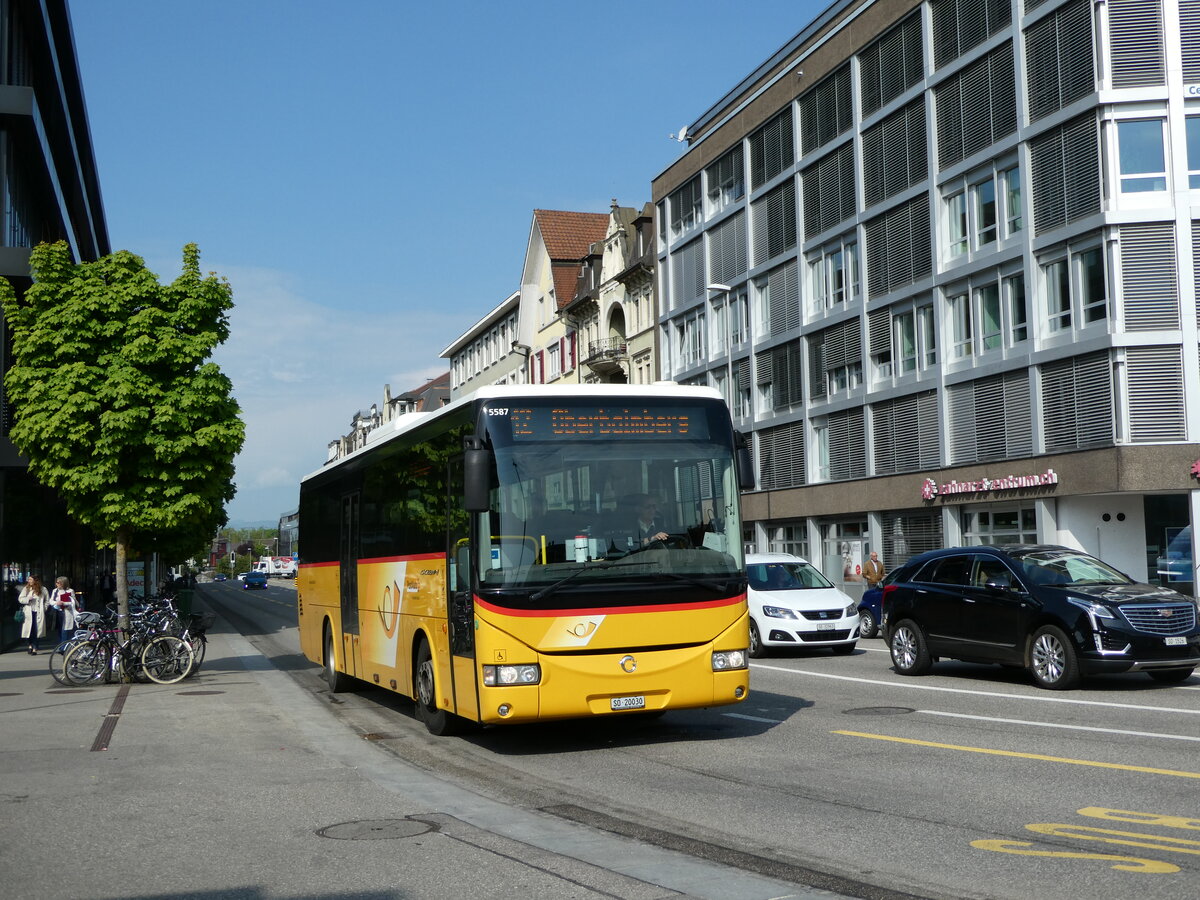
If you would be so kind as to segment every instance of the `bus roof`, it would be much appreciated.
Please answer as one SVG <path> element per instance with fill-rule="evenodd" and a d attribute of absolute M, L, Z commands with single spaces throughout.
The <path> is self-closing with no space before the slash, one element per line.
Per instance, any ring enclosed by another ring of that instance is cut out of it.
<path fill-rule="evenodd" d="M 303 482 L 360 457 L 379 444 L 411 431 L 419 426 L 452 414 L 473 403 L 485 400 L 558 397 L 581 399 L 592 397 L 667 398 L 689 397 L 722 400 L 720 392 L 713 387 L 684 385 L 669 381 L 661 381 L 646 385 L 612 384 L 589 384 L 551 385 L 531 384 L 486 386 L 461 397 L 434 411 L 406 413 L 368 433 L 366 445 L 304 476 Z"/>

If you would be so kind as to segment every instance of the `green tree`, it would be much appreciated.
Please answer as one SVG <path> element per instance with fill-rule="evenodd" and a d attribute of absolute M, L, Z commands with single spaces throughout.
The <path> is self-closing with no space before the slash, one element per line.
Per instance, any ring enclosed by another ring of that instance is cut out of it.
<path fill-rule="evenodd" d="M 91 528 L 103 544 L 116 547 L 117 589 L 121 628 L 128 622 L 126 563 L 131 547 L 177 551 L 206 540 L 225 522 L 224 505 L 234 496 L 233 461 L 244 440 L 244 427 L 230 381 L 211 360 L 213 350 L 228 337 L 232 292 L 228 282 L 212 273 L 201 278 L 197 245 L 184 246 L 181 275 L 164 286 L 137 255 L 122 250 L 94 262 L 75 263 L 65 242 L 40 245 L 30 253 L 33 284 L 20 299 L 6 280 L 0 278 L 0 304 L 13 337 L 12 364 L 3 383 L 17 414 L 9 436 L 29 461 L 30 474 L 59 493 L 73 518 Z"/>

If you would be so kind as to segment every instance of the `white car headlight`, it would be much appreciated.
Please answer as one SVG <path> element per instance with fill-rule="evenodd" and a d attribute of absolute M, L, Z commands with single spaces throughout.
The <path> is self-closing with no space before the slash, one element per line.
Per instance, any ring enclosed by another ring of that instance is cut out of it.
<path fill-rule="evenodd" d="M 846 606 L 843 613 L 843 617 L 849 618 L 857 614 L 858 609 L 857 604 L 851 603 Z"/>
<path fill-rule="evenodd" d="M 747 668 L 747 658 L 745 650 L 736 650 L 732 651 L 714 651 L 712 655 L 712 671 L 722 671 L 742 669 Z"/>
<path fill-rule="evenodd" d="M 483 679 L 485 686 L 493 687 L 498 686 L 525 685 L 540 684 L 540 666 L 536 664 L 528 664 L 524 665 L 483 665 Z"/>
<path fill-rule="evenodd" d="M 791 619 L 799 618 L 792 609 L 773 606 L 764 606 L 762 607 L 764 615 L 769 617 Z"/>

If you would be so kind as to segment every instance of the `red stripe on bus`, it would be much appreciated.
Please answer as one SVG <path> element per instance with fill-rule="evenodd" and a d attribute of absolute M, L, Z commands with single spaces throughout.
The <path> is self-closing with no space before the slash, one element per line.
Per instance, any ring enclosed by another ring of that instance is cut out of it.
<path fill-rule="evenodd" d="M 475 603 L 486 610 L 499 614 L 520 617 L 540 617 L 544 618 L 598 614 L 609 615 L 631 613 L 647 613 L 720 608 L 745 602 L 745 594 L 711 601 L 702 601 L 672 604 L 604 607 L 586 607 L 566 609 L 531 610 L 520 610 L 497 606 L 487 602 L 476 596 Z"/>

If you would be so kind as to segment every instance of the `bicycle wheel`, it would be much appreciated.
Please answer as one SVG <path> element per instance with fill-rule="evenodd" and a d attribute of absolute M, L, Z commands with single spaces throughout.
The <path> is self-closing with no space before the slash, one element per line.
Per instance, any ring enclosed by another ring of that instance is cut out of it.
<path fill-rule="evenodd" d="M 192 672 L 195 673 L 201 666 L 206 655 L 207 641 L 206 637 L 203 633 L 190 635 L 186 640 L 191 648 L 194 658 L 194 662 Z"/>
<path fill-rule="evenodd" d="M 188 644 L 179 638 L 167 635 L 160 635 L 147 642 L 141 654 L 142 671 L 151 681 L 161 684 L 172 684 L 181 681 L 191 673 L 194 663 L 194 656 Z"/>
<path fill-rule="evenodd" d="M 49 659 L 49 669 L 52 676 L 58 683 L 69 686 L 72 684 L 64 675 L 64 663 L 67 653 L 74 647 L 83 642 L 87 638 L 69 638 L 58 645 L 51 653 Z"/>
<path fill-rule="evenodd" d="M 100 642 L 85 641 L 70 648 L 63 658 L 61 682 L 74 686 L 80 686 L 100 681 L 107 674 L 110 655 L 110 649 L 107 644 Z"/>

